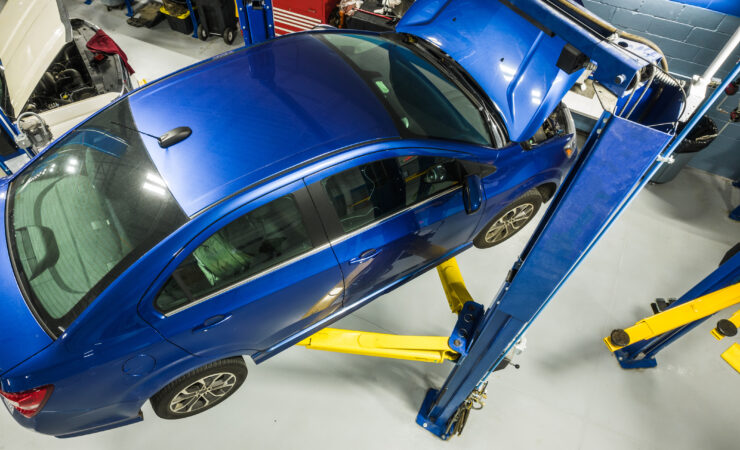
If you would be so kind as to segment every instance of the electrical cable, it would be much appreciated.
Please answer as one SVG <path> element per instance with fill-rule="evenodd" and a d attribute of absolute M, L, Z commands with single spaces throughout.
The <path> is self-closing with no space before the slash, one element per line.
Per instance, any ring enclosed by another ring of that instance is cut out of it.
<path fill-rule="evenodd" d="M 636 108 L 640 103 L 656 77 L 656 73 L 655 69 L 651 67 L 651 75 L 648 82 L 645 86 L 643 91 L 635 103 L 627 114 L 624 118 L 629 119 L 629 118 Z"/>
<path fill-rule="evenodd" d="M 625 111 L 632 99 L 639 86 L 641 79 L 640 75 L 640 71 L 638 70 L 635 74 L 635 83 L 631 93 L 630 94 L 620 113 L 620 117 L 623 117 Z"/>

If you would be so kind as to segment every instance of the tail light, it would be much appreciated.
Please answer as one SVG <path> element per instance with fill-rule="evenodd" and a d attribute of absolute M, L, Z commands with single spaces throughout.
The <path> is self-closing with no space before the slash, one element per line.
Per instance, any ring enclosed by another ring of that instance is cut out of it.
<path fill-rule="evenodd" d="M 0 396 L 4 397 L 6 403 L 16 409 L 19 413 L 28 418 L 35 416 L 44 407 L 50 396 L 53 390 L 53 385 L 47 385 L 38 388 L 16 393 L 7 393 L 0 390 Z"/>

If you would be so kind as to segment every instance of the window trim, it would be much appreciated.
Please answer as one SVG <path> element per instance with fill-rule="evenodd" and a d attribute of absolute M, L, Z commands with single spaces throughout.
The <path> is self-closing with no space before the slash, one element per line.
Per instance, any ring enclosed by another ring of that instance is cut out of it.
<path fill-rule="evenodd" d="M 151 298 L 151 305 L 154 312 L 167 318 L 248 283 L 317 253 L 330 246 L 320 218 L 306 187 L 302 180 L 298 180 L 279 187 L 256 198 L 251 199 L 229 211 L 205 226 L 194 239 L 186 243 L 168 263 L 165 272 L 159 279 L 162 283 Z M 292 195 L 303 220 L 310 240 L 313 247 L 293 257 L 240 280 L 235 281 L 210 294 L 195 298 L 191 301 L 169 312 L 164 312 L 159 309 L 156 302 L 167 283 L 172 277 L 175 271 L 188 257 L 208 239 L 227 226 L 258 208 L 287 195 Z M 222 221 L 226 222 L 206 235 L 205 230 Z M 299 186 L 294 190 L 284 192 L 291 186 Z M 259 205 L 253 205 L 258 201 Z"/>

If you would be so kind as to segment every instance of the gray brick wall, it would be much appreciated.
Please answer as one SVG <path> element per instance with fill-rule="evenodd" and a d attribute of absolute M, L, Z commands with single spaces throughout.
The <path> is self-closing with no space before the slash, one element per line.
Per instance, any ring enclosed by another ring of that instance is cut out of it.
<path fill-rule="evenodd" d="M 740 18 L 666 0 L 583 0 L 584 6 L 594 13 L 621 29 L 650 39 L 662 49 L 666 56 L 671 72 L 679 76 L 688 77 L 703 72 L 732 34 L 740 25 Z M 731 124 L 710 146 L 692 159 L 689 165 L 734 179 L 740 179 L 740 124 Z M 740 57 L 739 47 L 718 72 L 715 76 L 724 78 Z M 709 115 L 722 128 L 727 121 L 727 115 L 712 109 Z M 737 106 L 740 93 L 724 102 L 725 109 L 731 109 Z"/>

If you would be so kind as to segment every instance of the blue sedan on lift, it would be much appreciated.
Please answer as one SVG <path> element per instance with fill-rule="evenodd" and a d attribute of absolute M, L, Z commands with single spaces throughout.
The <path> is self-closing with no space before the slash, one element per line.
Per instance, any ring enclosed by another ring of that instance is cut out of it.
<path fill-rule="evenodd" d="M 499 2 L 458 14 L 462 22 L 489 25 L 452 32 L 454 24 L 427 20 L 420 0 L 393 33 L 319 31 L 295 34 L 216 57 L 139 89 L 73 129 L 0 186 L 5 230 L 0 258 L 0 343 L 0 395 L 14 418 L 23 426 L 61 438 L 90 433 L 142 420 L 141 406 L 149 399 L 157 415 L 171 420 L 205 411 L 231 395 L 247 377 L 243 354 L 259 363 L 472 245 L 483 248 L 498 244 L 522 228 L 551 196 L 575 159 L 572 118 L 559 101 L 583 71 L 576 55 L 558 36 L 547 36 Z"/>

